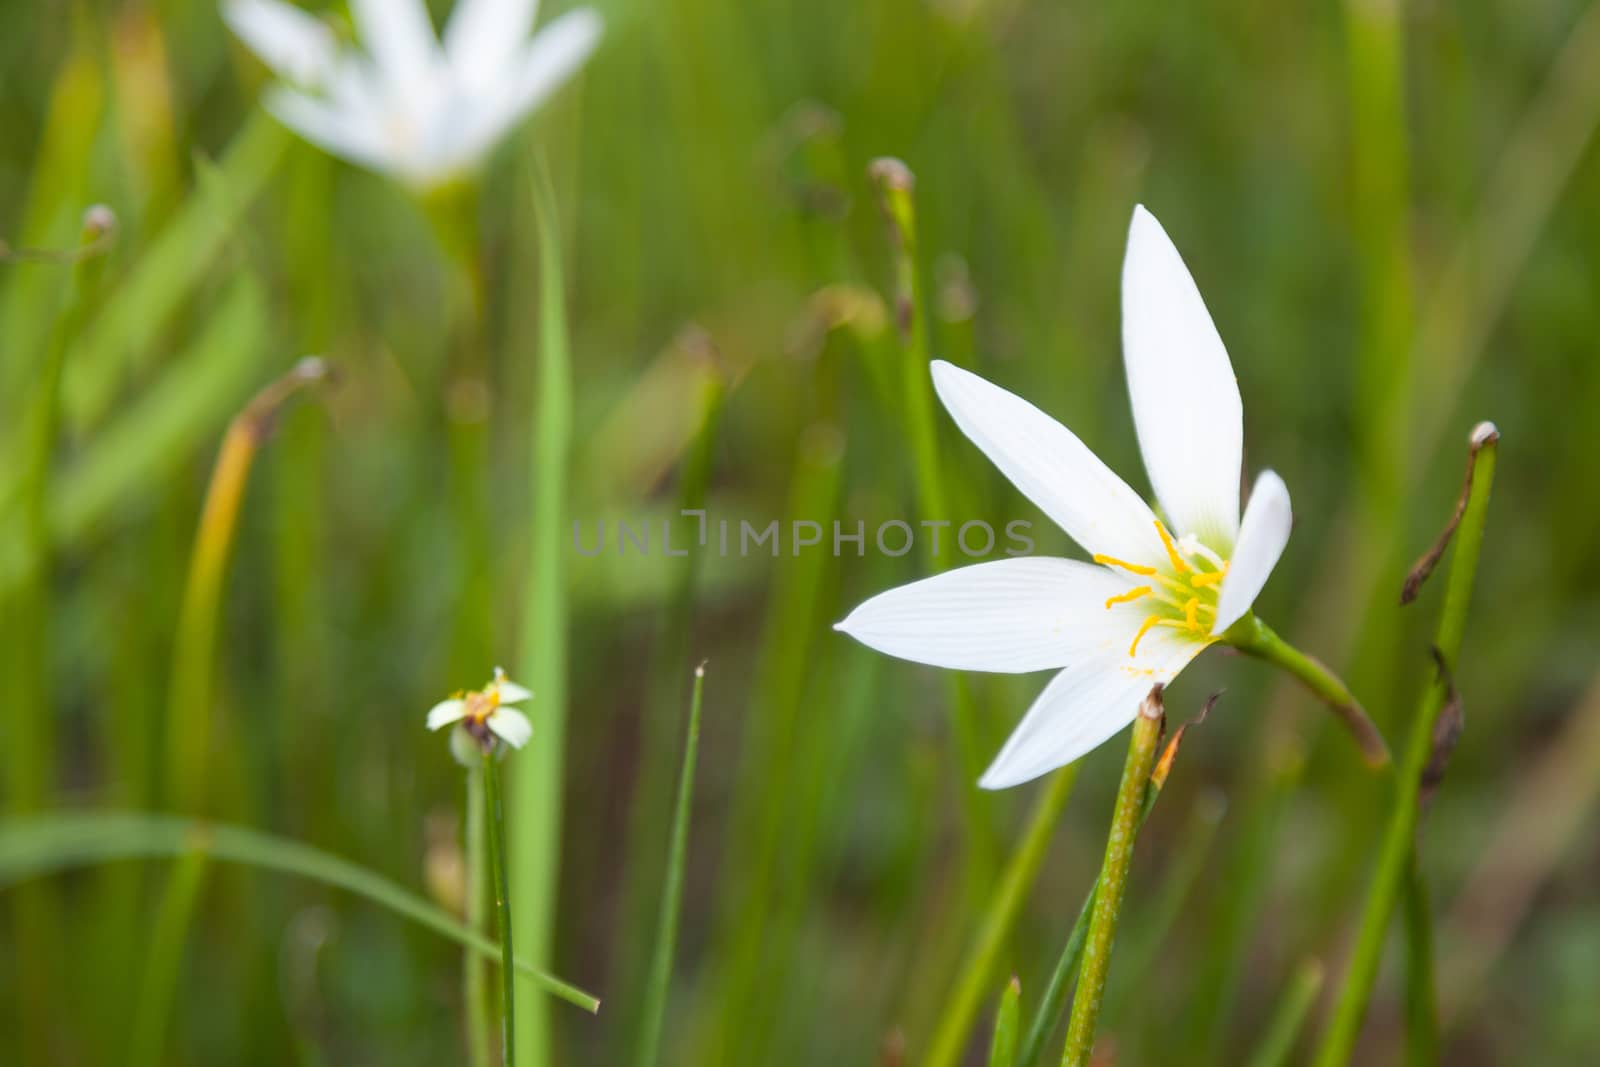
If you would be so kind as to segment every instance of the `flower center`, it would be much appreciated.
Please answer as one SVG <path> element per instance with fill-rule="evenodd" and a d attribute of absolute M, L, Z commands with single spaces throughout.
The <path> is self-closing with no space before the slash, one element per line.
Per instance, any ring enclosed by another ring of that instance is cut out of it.
<path fill-rule="evenodd" d="M 1093 556 L 1094 562 L 1124 571 L 1147 581 L 1107 600 L 1104 607 L 1108 610 L 1119 604 L 1148 601 L 1153 612 L 1142 621 L 1129 648 L 1130 657 L 1135 656 L 1140 642 L 1149 631 L 1158 626 L 1168 626 L 1202 638 L 1210 639 L 1212 625 L 1215 621 L 1220 585 L 1228 570 L 1228 562 L 1190 536 L 1177 541 L 1158 519 L 1154 524 L 1167 553 L 1170 570 L 1131 563 L 1098 553 Z"/>
<path fill-rule="evenodd" d="M 465 718 L 471 722 L 481 724 L 496 711 L 500 704 L 499 688 L 491 686 L 488 690 L 471 692 L 465 695 Z"/>

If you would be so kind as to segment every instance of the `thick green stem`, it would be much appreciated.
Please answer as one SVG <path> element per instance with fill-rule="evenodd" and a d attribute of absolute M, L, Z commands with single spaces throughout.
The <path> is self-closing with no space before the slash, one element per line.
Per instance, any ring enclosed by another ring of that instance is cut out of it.
<path fill-rule="evenodd" d="M 1382 735 L 1345 684 L 1324 664 L 1287 643 L 1253 614 L 1247 614 L 1226 631 L 1222 639 L 1240 651 L 1275 664 L 1294 676 L 1338 715 L 1361 749 L 1364 758 L 1372 767 L 1381 767 L 1390 763 L 1390 754 Z"/>
<path fill-rule="evenodd" d="M 515 1061 L 514 1022 L 515 971 L 513 958 L 512 921 L 506 856 L 506 838 L 497 753 L 492 750 L 485 754 L 483 762 L 483 792 L 488 823 L 488 850 L 495 895 L 498 935 L 501 951 L 503 1030 L 503 1061 L 506 1067 L 512 1067 Z"/>
<path fill-rule="evenodd" d="M 1057 1024 L 1066 1005 L 1070 978 L 1080 961 L 1098 891 L 1098 878 L 1082 904 L 1043 996 L 1026 1033 L 1018 1060 L 1019 1067 L 1033 1067 L 1038 1061 L 1048 1036 Z M 1139 818 L 1140 828 L 1149 816 L 1164 783 L 1153 779 L 1146 790 Z"/>
<path fill-rule="evenodd" d="M 1130 862 L 1162 727 L 1162 709 L 1159 686 L 1142 703 L 1132 729 L 1129 749 L 1115 804 L 1101 873 L 1098 881 L 1062 1059 L 1062 1067 L 1085 1067 L 1091 1053 Z"/>
<path fill-rule="evenodd" d="M 567 677 L 566 667 L 568 618 L 566 552 L 562 537 L 569 476 L 573 399 L 560 226 L 550 177 L 542 160 L 533 168 L 532 199 L 539 232 L 539 355 L 535 420 L 531 424 L 532 471 L 531 557 L 524 601 L 524 674 L 540 698 L 528 709 L 538 739 L 511 776 L 511 800 L 518 828 L 510 861 L 520 892 L 516 903 L 521 955 L 544 963 L 550 956 L 559 871 Z M 542 1067 L 548 1060 L 547 1007 L 529 990 L 524 990 L 522 1056 L 531 1067 Z"/>
<path fill-rule="evenodd" d="M 1346 974 L 1315 1063 L 1319 1067 L 1340 1067 L 1349 1062 L 1380 963 L 1389 920 L 1403 888 L 1415 843 L 1421 779 L 1432 753 L 1435 723 L 1448 698 L 1449 684 L 1442 676 L 1425 686 L 1396 785 L 1396 796 Z M 1458 659 L 1481 546 L 1487 507 L 1496 464 L 1498 433 L 1489 423 L 1475 428 L 1471 441 L 1476 467 L 1456 536 L 1455 549 L 1435 644 L 1444 665 L 1451 668 Z"/>

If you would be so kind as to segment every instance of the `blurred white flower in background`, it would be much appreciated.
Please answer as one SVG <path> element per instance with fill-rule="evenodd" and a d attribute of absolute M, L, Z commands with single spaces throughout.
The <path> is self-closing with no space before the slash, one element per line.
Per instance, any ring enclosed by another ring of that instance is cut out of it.
<path fill-rule="evenodd" d="M 264 105 L 278 119 L 308 141 L 351 162 L 392 176 L 419 189 L 433 188 L 469 174 L 520 121 L 580 68 L 599 42 L 603 21 L 593 9 L 581 8 L 562 15 L 531 37 L 538 0 L 459 0 L 440 41 L 423 0 L 351 0 L 350 5 L 360 48 L 344 45 L 326 23 L 283 0 L 226 0 L 222 14 L 235 35 L 285 82 L 270 90 Z"/>
<path fill-rule="evenodd" d="M 1285 547 L 1291 525 L 1290 495 L 1279 475 L 1262 472 L 1241 521 L 1242 404 L 1228 355 L 1190 274 L 1161 225 L 1139 206 L 1130 228 L 1122 279 L 1124 355 L 1137 437 L 1164 519 L 1068 429 L 1023 399 L 947 362 L 932 363 L 934 388 L 959 427 L 1022 492 L 1093 556 L 1093 563 L 1031 556 L 964 567 L 879 594 L 859 607 L 835 627 L 876 650 L 918 662 L 962 670 L 1024 672 L 1063 667 L 1032 706 L 979 783 L 989 789 L 1014 786 L 1074 761 L 1131 722 L 1152 684 L 1169 682 L 1199 653 L 1218 640 L 1241 644 L 1254 633 L 1226 633 L 1245 619 Z"/>

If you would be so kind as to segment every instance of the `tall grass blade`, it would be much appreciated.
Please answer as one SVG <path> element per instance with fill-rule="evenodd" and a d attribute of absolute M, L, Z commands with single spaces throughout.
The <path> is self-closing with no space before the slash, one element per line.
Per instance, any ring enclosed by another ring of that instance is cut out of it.
<path fill-rule="evenodd" d="M 1000 878 L 964 964 L 956 987 L 944 1008 L 926 1062 L 929 1067 L 951 1067 L 959 1061 L 984 990 L 988 986 L 1028 891 L 1032 888 L 1049 843 L 1075 783 L 1079 767 L 1075 763 L 1055 773 L 1039 797 L 1022 838 Z"/>
<path fill-rule="evenodd" d="M 1422 775 L 1432 752 L 1435 721 L 1446 703 L 1447 681 L 1439 677 L 1426 685 L 1413 722 L 1404 759 L 1400 766 L 1389 821 L 1361 916 L 1358 933 L 1334 1009 L 1315 1061 L 1318 1067 L 1342 1067 L 1350 1060 L 1375 980 L 1390 919 L 1403 887 L 1415 842 Z M 1496 467 L 1499 433 L 1486 422 L 1473 430 L 1469 445 L 1475 456 L 1475 471 L 1456 536 L 1455 548 L 1435 645 L 1444 664 L 1454 666 L 1459 655 L 1482 542 L 1488 501 Z"/>
<path fill-rule="evenodd" d="M 525 674 L 538 697 L 529 709 L 535 737 L 509 778 L 510 820 L 517 830 L 510 843 L 510 878 L 518 888 L 511 915 L 519 932 L 518 953 L 543 962 L 550 957 L 559 865 L 567 686 L 567 599 L 564 532 L 572 430 L 572 388 L 560 220 L 547 168 L 539 160 L 532 176 L 532 195 L 539 236 L 539 362 L 531 447 L 533 476 L 529 584 L 523 599 Z M 524 1021 L 516 1055 L 528 1067 L 542 1067 L 548 1061 L 548 1025 L 543 1003 L 529 989 L 516 1006 Z"/>
<path fill-rule="evenodd" d="M 1248 1067 L 1288 1067 L 1295 1044 L 1315 1002 L 1324 980 L 1324 970 L 1319 960 L 1309 959 L 1299 965 L 1291 978 L 1289 985 L 1248 1062 Z"/>
<path fill-rule="evenodd" d="M 694 781 L 699 741 L 704 670 L 703 664 L 695 669 L 686 739 L 672 822 L 670 849 L 660 900 L 659 922 L 648 981 L 645 991 L 639 1040 L 634 1061 L 635 1067 L 655 1067 L 658 1059 L 679 925 L 692 807 Z"/>

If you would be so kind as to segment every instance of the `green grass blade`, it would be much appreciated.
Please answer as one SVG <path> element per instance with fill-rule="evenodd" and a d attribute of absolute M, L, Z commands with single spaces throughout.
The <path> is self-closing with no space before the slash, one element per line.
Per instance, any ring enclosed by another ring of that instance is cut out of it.
<path fill-rule="evenodd" d="M 1440 1062 L 1440 1028 L 1435 970 L 1432 909 L 1427 882 L 1422 873 L 1418 853 L 1413 849 L 1403 889 L 1404 927 L 1406 939 L 1406 1063 L 1412 1067 L 1432 1067 Z"/>
<path fill-rule="evenodd" d="M 171 872 L 151 937 L 150 950 L 139 987 L 129 1062 L 134 1067 L 153 1067 L 160 1063 L 175 991 L 178 983 L 187 933 L 208 866 L 207 858 L 201 850 L 180 854 Z"/>
<path fill-rule="evenodd" d="M 1324 970 L 1320 962 L 1310 958 L 1298 966 L 1255 1051 L 1248 1062 L 1248 1067 L 1287 1067 L 1296 1041 L 1323 984 Z"/>
<path fill-rule="evenodd" d="M 242 827 L 187 818 L 137 813 L 82 812 L 0 822 L 0 888 L 65 870 L 117 860 L 169 857 L 195 853 L 211 859 L 295 875 L 356 894 L 488 958 L 499 959 L 500 946 L 446 912 L 377 872 L 300 842 Z M 572 985 L 540 970 L 519 957 L 515 967 L 540 989 L 592 1013 L 598 1011 L 599 999 Z"/>
<path fill-rule="evenodd" d="M 1438 677 L 1425 687 L 1412 727 L 1407 749 L 1399 770 L 1390 817 L 1361 916 L 1358 934 L 1330 1021 L 1315 1061 L 1318 1067 L 1342 1067 L 1350 1060 L 1378 971 L 1390 919 L 1403 885 L 1415 842 L 1421 780 L 1432 751 L 1435 723 L 1447 700 L 1447 680 Z M 1474 455 L 1471 479 L 1456 535 L 1454 552 L 1435 644 L 1443 664 L 1453 666 L 1458 659 L 1481 548 L 1489 496 L 1495 472 L 1499 434 L 1487 422 L 1473 429 L 1471 447 Z"/>
<path fill-rule="evenodd" d="M 1026 895 L 1036 878 L 1052 835 L 1078 776 L 1076 763 L 1057 772 L 1039 798 L 1022 839 L 996 887 L 956 987 L 941 1014 L 939 1024 L 926 1061 L 929 1067 L 949 1067 L 958 1062 L 979 1006 Z"/>
<path fill-rule="evenodd" d="M 572 430 L 572 385 L 560 223 L 548 169 L 539 160 L 531 184 L 539 239 L 540 286 L 538 391 L 532 441 L 533 493 L 531 566 L 524 602 L 524 676 L 538 697 L 529 708 L 535 739 L 509 777 L 511 821 L 516 828 L 510 851 L 511 882 L 518 887 L 512 913 L 522 955 L 541 961 L 549 958 L 558 879 L 567 689 L 568 602 L 564 535 Z M 516 1055 L 528 1067 L 541 1067 L 546 1062 L 547 1024 L 542 1003 L 527 990 L 516 1007 L 524 1022 Z"/>
<path fill-rule="evenodd" d="M 1003 993 L 998 1010 L 988 1060 L 988 1067 L 1015 1067 L 1018 1048 L 1020 982 L 1013 976 Z"/>
<path fill-rule="evenodd" d="M 247 274 L 235 283 L 207 325 L 170 370 L 89 442 L 81 457 L 54 477 L 49 507 L 50 539 L 58 551 L 78 549 L 116 507 L 161 482 L 236 411 L 256 373 L 266 321 L 265 300 L 259 284 Z M 0 596 L 8 595 L 39 564 L 18 528 L 8 521 L 0 529 Z M 17 488 L 14 482 L 0 482 L 0 501 L 7 501 Z"/>
<path fill-rule="evenodd" d="M 639 1040 L 634 1061 L 636 1067 L 653 1067 L 657 1063 L 679 926 L 700 728 L 704 665 L 695 670 L 686 740 L 673 817 L 669 857 L 661 896 L 657 936 L 645 993 Z"/>
<path fill-rule="evenodd" d="M 128 369 L 149 366 L 157 355 L 159 336 L 195 289 L 213 277 L 216 258 L 277 165 L 289 140 L 286 131 L 264 113 L 258 113 L 233 140 L 221 161 L 201 185 L 201 194 L 190 198 L 86 328 L 83 337 L 69 357 L 63 397 L 66 419 L 75 427 L 97 422 L 112 406 L 117 388 Z"/>

